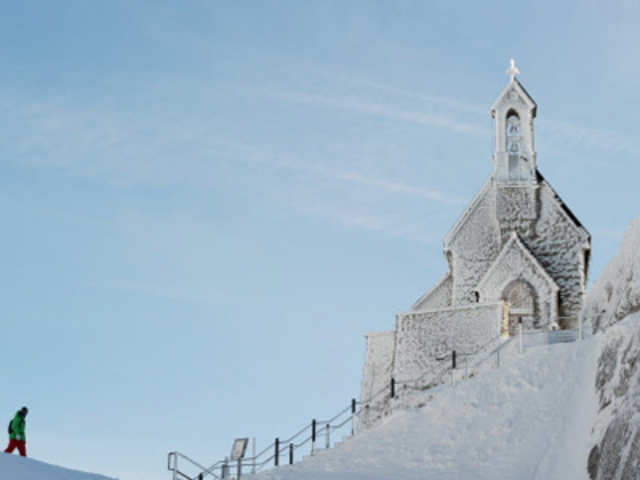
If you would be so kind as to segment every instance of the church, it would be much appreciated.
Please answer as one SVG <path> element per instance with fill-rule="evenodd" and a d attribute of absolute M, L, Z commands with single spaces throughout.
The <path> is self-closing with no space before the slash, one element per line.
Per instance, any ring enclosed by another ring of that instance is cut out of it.
<path fill-rule="evenodd" d="M 408 312 L 397 314 L 395 330 L 367 334 L 361 397 L 363 403 L 391 381 L 408 382 L 422 377 L 437 369 L 439 359 L 454 350 L 464 355 L 479 351 L 493 340 L 514 335 L 521 328 L 526 331 L 576 328 L 585 293 L 591 245 L 590 235 L 539 171 L 534 143 L 534 121 L 537 111 L 537 105 L 517 78 L 519 72 L 512 60 L 507 73 L 511 79 L 490 108 L 493 124 L 494 149 L 490 176 L 444 238 L 443 249 L 447 270 L 442 279 L 413 304 Z M 372 420 L 361 418 L 362 427 Z"/>

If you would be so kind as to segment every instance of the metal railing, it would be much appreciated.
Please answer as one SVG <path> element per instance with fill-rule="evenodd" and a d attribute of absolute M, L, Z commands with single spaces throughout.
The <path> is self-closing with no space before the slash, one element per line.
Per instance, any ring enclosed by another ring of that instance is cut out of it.
<path fill-rule="evenodd" d="M 438 360 L 451 360 L 447 364 L 436 370 L 431 370 L 412 380 L 397 381 L 392 376 L 389 383 L 383 386 L 364 400 L 352 399 L 349 405 L 327 420 L 312 419 L 311 422 L 289 437 L 284 439 L 277 438 L 260 452 L 255 453 L 255 439 L 253 446 L 253 455 L 236 461 L 231 461 L 227 458 L 219 461 L 207 468 L 181 453 L 176 451 L 168 453 L 168 470 L 173 473 L 172 480 L 204 480 L 208 477 L 218 480 L 231 479 L 230 472 L 234 468 L 238 480 L 247 468 L 253 475 L 272 463 L 276 468 L 283 463 L 294 464 L 296 451 L 299 455 L 301 447 L 309 446 L 309 455 L 316 455 L 320 449 L 331 449 L 333 437 L 335 445 L 336 433 L 351 423 L 350 436 L 356 435 L 357 420 L 373 423 L 384 415 L 391 412 L 391 403 L 397 399 L 399 393 L 421 392 L 446 383 L 449 378 L 455 383 L 454 371 L 464 369 L 464 377 L 474 376 L 480 368 L 487 365 L 493 358 L 496 367 L 500 367 L 500 359 L 503 351 L 515 340 L 519 338 L 521 350 L 525 344 L 523 338 L 537 334 L 547 344 L 563 343 L 576 341 L 578 337 L 578 330 L 561 330 L 541 332 L 522 332 L 507 339 L 497 336 L 470 352 L 458 352 L 454 350 Z M 179 469 L 179 458 L 200 472 L 192 477 Z M 528 347 L 535 346 L 530 342 L 526 342 Z M 320 440 L 324 436 L 324 443 Z"/>

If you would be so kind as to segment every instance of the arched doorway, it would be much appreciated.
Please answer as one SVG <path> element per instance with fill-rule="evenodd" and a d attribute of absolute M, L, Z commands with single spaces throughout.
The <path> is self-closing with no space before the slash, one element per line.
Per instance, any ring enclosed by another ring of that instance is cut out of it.
<path fill-rule="evenodd" d="M 524 281 L 520 280 L 516 280 L 507 285 L 503 292 L 502 299 L 508 304 L 509 312 L 509 324 L 508 329 L 510 337 L 514 335 L 518 332 L 518 325 L 520 318 L 523 323 L 523 327 L 532 327 L 535 316 L 535 292 L 531 285 Z"/>

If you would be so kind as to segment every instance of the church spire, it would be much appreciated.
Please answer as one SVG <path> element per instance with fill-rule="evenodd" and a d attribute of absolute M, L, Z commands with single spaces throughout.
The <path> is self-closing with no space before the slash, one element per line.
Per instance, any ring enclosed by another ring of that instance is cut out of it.
<path fill-rule="evenodd" d="M 510 81 L 491 107 L 491 113 L 494 120 L 494 153 L 493 157 L 494 169 L 494 177 L 499 183 L 518 184 L 530 184 L 536 182 L 536 156 L 534 146 L 534 135 L 533 120 L 536 114 L 536 104 L 529 95 L 516 77 L 520 72 L 512 58 L 509 66 L 505 73 L 510 77 Z"/>

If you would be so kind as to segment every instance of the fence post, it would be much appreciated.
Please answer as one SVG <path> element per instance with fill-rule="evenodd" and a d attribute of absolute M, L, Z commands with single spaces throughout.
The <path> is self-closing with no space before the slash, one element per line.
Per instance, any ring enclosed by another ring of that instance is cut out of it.
<path fill-rule="evenodd" d="M 452 369 L 456 369 L 457 363 L 457 355 L 455 350 L 453 350 L 452 353 Z"/>
<path fill-rule="evenodd" d="M 294 462 L 294 445 L 295 444 L 291 443 L 289 445 L 289 463 L 291 466 Z"/>
<path fill-rule="evenodd" d="M 582 315 L 579 315 L 579 324 L 578 337 L 578 341 L 582 341 L 583 339 L 583 326 Z"/>
<path fill-rule="evenodd" d="M 174 452 L 173 457 L 174 461 L 173 466 L 173 480 L 177 480 L 178 461 L 178 456 Z"/>
<path fill-rule="evenodd" d="M 331 426 L 328 422 L 326 425 L 326 449 L 329 449 L 330 447 L 330 430 Z"/>
<path fill-rule="evenodd" d="M 228 457 L 225 457 L 224 464 L 223 462 L 222 469 L 221 479 L 226 479 L 228 476 Z"/>
<path fill-rule="evenodd" d="M 355 434 L 355 426 L 356 406 L 356 400 L 357 399 L 353 398 L 351 403 L 352 423 L 352 430 L 351 435 L 354 436 Z"/>
<path fill-rule="evenodd" d="M 390 383 L 390 397 L 393 399 L 395 396 L 395 380 L 392 376 Z"/>
<path fill-rule="evenodd" d="M 312 436 L 311 455 L 313 456 L 315 455 L 316 443 L 316 421 L 314 418 L 312 421 Z"/>
<path fill-rule="evenodd" d="M 519 321 L 519 353 L 522 354 L 523 352 L 523 338 L 522 319 L 520 316 Z"/>
<path fill-rule="evenodd" d="M 280 447 L 279 442 L 279 438 L 276 438 L 275 441 L 275 446 L 274 463 L 276 467 L 279 466 L 279 453 Z"/>
<path fill-rule="evenodd" d="M 252 437 L 252 474 L 256 474 L 256 441 L 255 437 Z"/>

